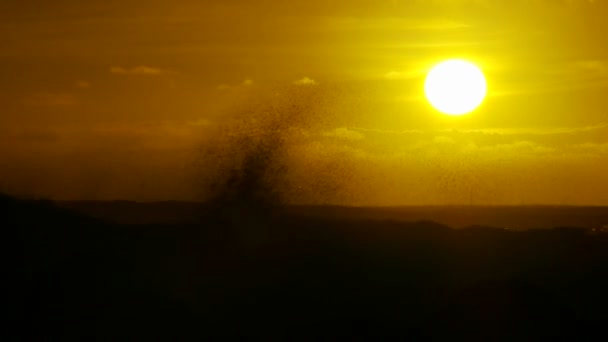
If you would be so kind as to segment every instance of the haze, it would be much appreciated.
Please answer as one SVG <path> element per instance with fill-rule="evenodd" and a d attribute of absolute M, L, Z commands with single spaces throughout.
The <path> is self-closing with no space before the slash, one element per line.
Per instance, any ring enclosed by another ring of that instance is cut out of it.
<path fill-rule="evenodd" d="M 0 6 L 0 191 L 18 195 L 66 200 L 194 200 L 204 198 L 204 181 L 222 165 L 207 152 L 236 148 L 228 141 L 244 130 L 280 132 L 280 138 L 270 140 L 280 148 L 281 179 L 274 183 L 288 203 L 371 205 L 484 204 L 526 204 L 608 205 L 608 20 L 608 3 L 598 0 L 499 0 L 341 1 L 301 0 L 287 1 L 172 1 L 92 0 L 22 1 L 4 0 Z M 448 58 L 466 58 L 483 68 L 490 90 L 482 108 L 467 116 L 456 119 L 436 113 L 424 99 L 423 80 L 429 67 Z M 267 112 L 281 113 L 272 120 L 267 121 Z"/>

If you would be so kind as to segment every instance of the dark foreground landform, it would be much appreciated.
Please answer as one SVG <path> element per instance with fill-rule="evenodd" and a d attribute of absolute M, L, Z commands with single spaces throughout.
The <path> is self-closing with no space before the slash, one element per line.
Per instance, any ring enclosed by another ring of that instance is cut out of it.
<path fill-rule="evenodd" d="M 14 340 L 145 341 L 257 340 L 302 341 L 331 340 L 433 340 L 438 339 L 500 341 L 586 340 L 603 337 L 608 321 L 608 235 L 588 228 L 560 228 L 520 231 L 497 228 L 472 227 L 455 230 L 441 224 L 326 215 L 314 215 L 271 207 L 205 209 L 189 223 L 173 223 L 132 225 L 106 222 L 44 201 L 24 201 L 0 197 L 5 268 L 4 295 L 5 324 Z"/>
<path fill-rule="evenodd" d="M 363 220 L 407 222 L 424 221 L 432 221 L 454 228 L 464 228 L 477 225 L 515 230 L 548 229 L 564 226 L 608 230 L 608 207 L 578 206 L 420 206 L 398 207 L 351 207 L 329 206 L 290 206 L 282 208 L 283 212 L 291 215 L 336 220 Z M 124 201 L 99 202 L 93 201 L 75 201 L 57 203 L 61 206 L 87 215 L 122 224 L 165 224 L 200 223 L 201 213 L 208 210 L 208 205 L 198 202 L 153 202 L 147 203 Z"/>

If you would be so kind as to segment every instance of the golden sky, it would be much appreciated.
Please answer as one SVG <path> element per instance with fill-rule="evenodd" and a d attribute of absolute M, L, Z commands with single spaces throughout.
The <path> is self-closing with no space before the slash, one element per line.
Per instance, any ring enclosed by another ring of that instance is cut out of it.
<path fill-rule="evenodd" d="M 206 151 L 232 146 L 226 139 L 246 129 L 281 131 L 281 158 L 284 174 L 277 183 L 288 202 L 372 205 L 435 204 L 539 204 L 608 205 L 608 1 L 600 0 L 213 0 L 133 1 L 102 0 L 2 1 L 0 7 L 0 190 L 20 195 L 64 199 L 133 199 L 137 200 L 198 199 L 201 195 L 200 175 L 217 167 L 217 160 L 205 160 Z M 454 118 L 439 114 L 426 103 L 422 89 L 425 74 L 433 64 L 448 58 L 466 58 L 483 68 L 490 90 L 482 107 L 466 117 Z M 266 117 L 268 112 L 281 112 L 279 125 Z"/>

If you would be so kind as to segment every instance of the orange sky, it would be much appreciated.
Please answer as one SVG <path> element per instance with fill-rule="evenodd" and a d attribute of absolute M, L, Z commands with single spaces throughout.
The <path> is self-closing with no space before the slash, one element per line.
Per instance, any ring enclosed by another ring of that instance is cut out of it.
<path fill-rule="evenodd" d="M 244 130 L 279 130 L 281 177 L 275 182 L 288 203 L 333 203 L 367 205 L 446 204 L 534 204 L 608 204 L 608 0 L 335 0 L 253 1 L 237 0 L 175 1 L 91 0 L 21 1 L 5 0 L 0 5 L 0 190 L 19 195 L 63 199 L 132 199 L 139 200 L 200 199 L 205 191 L 202 180 L 224 165 L 206 157 L 209 150 L 223 151 L 233 147 L 229 140 Z M 464 118 L 451 118 L 437 113 L 425 102 L 421 87 L 428 68 L 441 60 L 454 57 L 470 59 L 486 72 L 490 94 L 481 108 Z M 280 124 L 268 118 L 268 113 L 280 112 Z"/>

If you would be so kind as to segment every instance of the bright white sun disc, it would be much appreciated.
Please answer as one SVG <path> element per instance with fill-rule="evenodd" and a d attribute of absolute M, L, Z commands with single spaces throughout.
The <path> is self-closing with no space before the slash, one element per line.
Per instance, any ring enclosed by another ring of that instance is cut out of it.
<path fill-rule="evenodd" d="M 436 109 L 445 114 L 457 116 L 463 115 L 469 113 L 481 105 L 487 93 L 487 85 L 485 77 L 482 71 L 475 65 L 469 62 L 462 60 L 448 60 L 437 65 L 428 73 L 425 83 L 425 95 L 432 106 Z"/>

